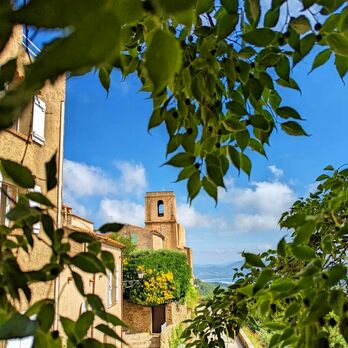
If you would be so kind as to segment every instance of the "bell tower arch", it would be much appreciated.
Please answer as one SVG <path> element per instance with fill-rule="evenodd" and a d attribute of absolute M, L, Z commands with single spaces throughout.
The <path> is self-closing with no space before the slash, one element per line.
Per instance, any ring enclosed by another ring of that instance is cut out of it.
<path fill-rule="evenodd" d="M 175 196 L 174 192 L 170 191 L 164 191 L 162 192 L 147 192 L 145 198 L 145 226 L 153 230 L 156 230 L 164 235 L 165 239 L 165 248 L 177 248 L 176 217 L 176 203 Z"/>

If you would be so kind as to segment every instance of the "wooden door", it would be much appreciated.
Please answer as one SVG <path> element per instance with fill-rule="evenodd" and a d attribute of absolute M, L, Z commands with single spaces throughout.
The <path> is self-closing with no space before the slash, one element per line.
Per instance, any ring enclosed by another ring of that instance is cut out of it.
<path fill-rule="evenodd" d="M 152 308 L 152 332 L 155 333 L 161 333 L 161 327 L 166 321 L 166 305 L 161 305 L 153 307 Z"/>

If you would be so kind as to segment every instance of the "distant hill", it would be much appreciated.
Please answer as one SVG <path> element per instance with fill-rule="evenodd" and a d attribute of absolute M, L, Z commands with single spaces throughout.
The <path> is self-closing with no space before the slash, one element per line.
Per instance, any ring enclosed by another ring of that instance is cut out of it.
<path fill-rule="evenodd" d="M 193 265 L 193 269 L 195 277 L 200 279 L 204 281 L 213 282 L 217 282 L 228 283 L 232 282 L 232 278 L 234 273 L 233 268 L 238 268 L 243 265 L 243 261 L 236 261 L 236 262 L 225 264 L 221 264 L 213 265 L 215 264 L 201 265 Z"/>

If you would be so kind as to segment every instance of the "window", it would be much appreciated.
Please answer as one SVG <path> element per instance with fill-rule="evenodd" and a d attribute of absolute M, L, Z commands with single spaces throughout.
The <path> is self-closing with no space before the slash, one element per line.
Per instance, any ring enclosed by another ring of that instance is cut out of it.
<path fill-rule="evenodd" d="M 18 190 L 16 186 L 12 184 L 8 183 L 2 181 L 2 177 L 0 175 L 0 190 L 1 188 L 0 195 L 0 224 L 4 225 L 9 226 L 9 221 L 6 217 L 6 215 L 14 205 L 17 200 L 17 196 Z"/>
<path fill-rule="evenodd" d="M 44 144 L 45 140 L 45 123 L 46 109 L 46 105 L 42 100 L 37 97 L 34 97 L 33 116 L 33 122 L 32 135 L 33 141 L 34 141 L 42 145 Z"/>
<path fill-rule="evenodd" d="M 40 222 L 36 222 L 32 227 L 33 227 L 33 233 L 34 233 L 38 234 L 40 231 Z M 40 204 L 34 201 L 29 201 L 30 208 L 31 207 L 40 207 Z M 41 193 L 41 187 L 37 185 L 33 188 L 35 189 L 29 190 L 33 192 L 37 192 Z"/>
<path fill-rule="evenodd" d="M 132 232 L 131 235 L 131 241 L 133 244 L 137 244 L 137 234 Z"/>
<path fill-rule="evenodd" d="M 20 118 L 15 121 L 11 128 L 12 129 L 23 134 L 23 135 L 28 136 L 30 133 L 32 119 L 33 107 L 33 103 L 31 102 L 22 112 Z"/>
<path fill-rule="evenodd" d="M 157 203 L 157 207 L 158 217 L 163 217 L 164 215 L 164 204 L 162 200 L 159 200 Z"/>

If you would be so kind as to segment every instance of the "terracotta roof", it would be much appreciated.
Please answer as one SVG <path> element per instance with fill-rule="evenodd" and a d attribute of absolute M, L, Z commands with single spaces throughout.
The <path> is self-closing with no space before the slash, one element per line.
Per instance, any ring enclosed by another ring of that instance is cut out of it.
<path fill-rule="evenodd" d="M 110 238 L 104 235 L 99 234 L 93 231 L 88 231 L 88 230 L 73 226 L 69 225 L 68 226 L 64 226 L 63 228 L 72 232 L 80 232 L 85 233 L 99 240 L 103 243 L 122 249 L 125 248 L 125 245 Z"/>

